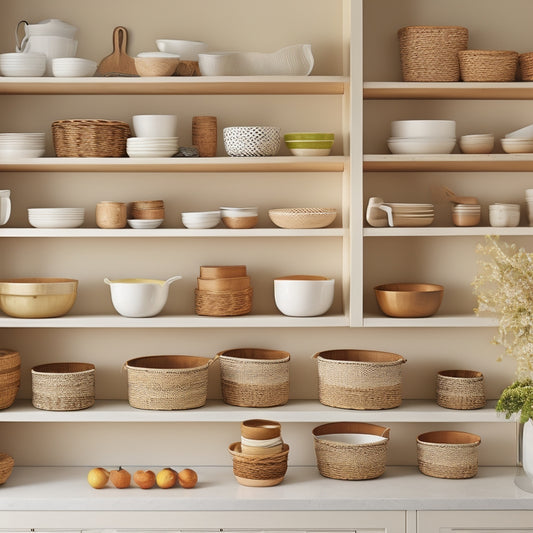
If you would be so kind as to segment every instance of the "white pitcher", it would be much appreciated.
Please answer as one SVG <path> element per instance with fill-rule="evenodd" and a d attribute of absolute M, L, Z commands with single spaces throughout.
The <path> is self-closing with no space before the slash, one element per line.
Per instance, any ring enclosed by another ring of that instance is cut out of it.
<path fill-rule="evenodd" d="M 16 50 L 18 52 L 30 51 L 26 49 L 31 38 L 35 36 L 52 36 L 61 37 L 73 40 L 78 28 L 58 19 L 47 19 L 35 24 L 30 24 L 24 20 L 19 21 L 15 30 Z M 25 25 L 25 35 L 19 44 L 19 29 L 22 23 Z"/>

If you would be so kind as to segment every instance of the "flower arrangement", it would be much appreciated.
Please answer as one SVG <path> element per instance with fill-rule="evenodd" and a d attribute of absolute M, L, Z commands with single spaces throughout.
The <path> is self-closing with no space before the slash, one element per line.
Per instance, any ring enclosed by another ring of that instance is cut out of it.
<path fill-rule="evenodd" d="M 480 261 L 480 271 L 472 283 L 474 292 L 477 297 L 478 305 L 474 311 L 478 314 L 483 311 L 499 314 L 498 331 L 492 342 L 504 347 L 506 355 L 516 359 L 516 381 L 504 390 L 496 406 L 496 410 L 505 413 L 508 419 L 513 413 L 520 413 L 520 421 L 524 422 L 533 416 L 533 253 L 529 253 L 515 244 L 503 242 L 496 236 L 487 236 L 485 244 L 478 244 L 477 252 L 489 258 L 489 261 Z"/>

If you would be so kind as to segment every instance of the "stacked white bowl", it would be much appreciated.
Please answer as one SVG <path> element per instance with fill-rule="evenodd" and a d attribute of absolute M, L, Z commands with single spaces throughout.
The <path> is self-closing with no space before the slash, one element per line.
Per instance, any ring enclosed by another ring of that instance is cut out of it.
<path fill-rule="evenodd" d="M 43 156 L 45 152 L 45 133 L 0 133 L 0 158 L 34 158 Z"/>
<path fill-rule="evenodd" d="M 46 54 L 35 52 L 15 53 L 6 53 L 0 54 L 0 74 L 7 77 L 39 77 L 44 75 L 46 70 L 47 61 Z"/>
<path fill-rule="evenodd" d="M 391 122 L 391 136 L 387 142 L 389 150 L 394 154 L 448 154 L 452 152 L 456 143 L 456 125 L 455 121 L 445 120 L 400 120 Z"/>
<path fill-rule="evenodd" d="M 196 212 L 181 212 L 182 222 L 185 227 L 191 229 L 207 229 L 216 227 L 219 223 L 221 219 L 221 214 L 219 210 L 214 211 Z"/>
<path fill-rule="evenodd" d="M 56 77 L 91 77 L 95 74 L 97 67 L 97 62 L 88 59 L 73 57 L 63 57 L 61 58 L 56 58 L 52 59 L 52 74 Z"/>
<path fill-rule="evenodd" d="M 85 208 L 30 208 L 28 211 L 28 218 L 30 225 L 36 228 L 75 228 L 80 226 L 84 223 L 85 212 Z"/>
<path fill-rule="evenodd" d="M 525 194 L 527 207 L 528 209 L 528 215 L 529 227 L 533 226 L 533 189 L 526 189 Z"/>
<path fill-rule="evenodd" d="M 501 140 L 503 150 L 507 153 L 533 153 L 533 124 L 532 124 L 506 134 Z"/>
<path fill-rule="evenodd" d="M 520 219 L 520 204 L 513 204 L 495 203 L 490 205 L 489 206 L 489 221 L 491 226 L 496 227 L 515 227 L 519 225 Z"/>
<path fill-rule="evenodd" d="M 179 140 L 176 134 L 177 130 L 177 115 L 137 115 L 133 117 L 133 126 L 136 137 L 131 137 L 127 139 L 127 145 L 126 150 L 129 157 L 172 157 L 179 151 Z"/>

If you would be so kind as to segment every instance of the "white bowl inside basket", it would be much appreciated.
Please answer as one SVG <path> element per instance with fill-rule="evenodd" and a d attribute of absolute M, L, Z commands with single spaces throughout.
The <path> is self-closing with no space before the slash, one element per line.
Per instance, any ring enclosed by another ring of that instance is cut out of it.
<path fill-rule="evenodd" d="M 316 439 L 320 440 L 324 440 L 355 445 L 367 444 L 371 444 L 381 442 L 389 440 L 385 437 L 370 434 L 348 433 L 338 433 L 336 434 L 328 434 L 315 436 Z"/>

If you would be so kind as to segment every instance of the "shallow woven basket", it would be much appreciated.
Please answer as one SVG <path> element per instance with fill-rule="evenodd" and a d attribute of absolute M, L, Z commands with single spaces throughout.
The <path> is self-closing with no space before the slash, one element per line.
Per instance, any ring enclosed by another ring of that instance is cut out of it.
<path fill-rule="evenodd" d="M 71 119 L 69 120 L 59 120 L 52 123 L 52 130 L 54 146 L 57 157 L 126 157 L 126 139 L 132 135 L 128 123 L 119 121 L 98 119 Z"/>
<path fill-rule="evenodd" d="M 95 366 L 90 363 L 68 362 L 59 362 L 39 365 L 32 368 L 32 403 L 34 407 L 45 410 L 60 411 L 68 411 L 84 409 L 92 406 L 95 401 Z"/>
<path fill-rule="evenodd" d="M 248 455 L 241 452 L 241 442 L 234 442 L 229 447 L 229 451 L 233 458 L 233 473 L 239 483 L 248 486 L 272 486 L 281 483 L 286 473 L 289 449 L 289 445 L 284 443 L 281 452 L 275 454 L 265 455 Z"/>
<path fill-rule="evenodd" d="M 244 407 L 268 407 L 286 404 L 289 398 L 289 366 L 290 354 L 284 351 L 250 348 L 242 348 L 223 351 L 218 353 L 220 363 L 222 396 L 224 403 Z"/>
<path fill-rule="evenodd" d="M 233 291 L 211 291 L 195 289 L 195 310 L 196 314 L 206 316 L 235 316 L 247 314 L 252 310 L 252 304 L 253 288 L 246 288 L 248 289 Z"/>
<path fill-rule="evenodd" d="M 277 154 L 281 145 L 281 131 L 279 127 L 265 126 L 240 126 L 235 127 L 227 127 L 223 129 L 223 139 L 225 150 L 229 156 L 245 157 L 246 156 L 273 156 Z"/>
<path fill-rule="evenodd" d="M 418 467 L 421 473 L 432 477 L 452 479 L 464 479 L 474 477 L 478 470 L 478 447 L 481 441 L 480 437 L 474 434 L 458 431 L 436 431 L 422 434 L 417 437 L 417 453 Z"/>
<path fill-rule="evenodd" d="M 457 53 L 468 48 L 468 29 L 460 26 L 408 26 L 401 28 L 398 32 L 398 36 L 400 48 L 400 58 L 403 81 L 436 82 L 447 82 L 460 81 L 460 71 Z"/>
<path fill-rule="evenodd" d="M 484 387 L 484 378 L 482 372 L 467 370 L 447 370 L 438 372 L 436 382 L 436 396 L 437 404 L 445 408 L 466 410 L 471 409 L 478 409 L 484 407 L 486 403 Z"/>
<path fill-rule="evenodd" d="M 158 355 L 141 357 L 130 360 L 125 364 L 128 380 L 128 399 L 131 406 L 139 409 L 156 410 L 180 410 L 200 407 L 206 404 L 208 380 L 208 367 L 215 360 L 203 357 L 180 355 Z"/>
<path fill-rule="evenodd" d="M 465 50 L 458 53 L 461 75 L 461 79 L 466 82 L 507 82 L 515 80 L 517 71 L 519 54 L 515 51 L 497 50 Z"/>
<path fill-rule="evenodd" d="M 358 480 L 373 479 L 382 475 L 385 471 L 387 451 L 390 429 L 385 427 L 372 424 L 353 422 L 336 422 L 318 426 L 313 429 L 314 445 L 318 469 L 321 475 L 328 478 L 348 480 Z M 377 442 L 358 444 L 353 444 L 318 438 L 318 436 L 353 433 L 379 436 L 386 438 Z"/>
<path fill-rule="evenodd" d="M 9 455 L 4 453 L 0 453 L 0 485 L 4 484 L 7 480 L 11 474 L 14 464 L 14 459 Z"/>
<path fill-rule="evenodd" d="M 7 349 L 0 349 L 0 409 L 4 409 L 10 407 L 14 402 L 20 386 L 20 371 L 21 359 L 19 353 L 15 351 Z"/>
<path fill-rule="evenodd" d="M 523 81 L 533 81 L 533 52 L 526 52 L 528 53 L 523 53 L 519 55 L 519 63 L 520 79 Z"/>
<path fill-rule="evenodd" d="M 330 225 L 335 219 L 337 214 L 335 209 L 325 208 L 280 208 L 278 209 L 272 209 L 268 211 L 269 217 L 276 226 L 288 229 L 307 229 L 322 228 Z"/>
<path fill-rule="evenodd" d="M 318 377 L 319 401 L 323 404 L 339 408 L 354 409 L 385 409 L 397 407 L 401 404 L 401 365 L 407 361 L 401 356 L 393 353 L 376 351 L 341 349 L 320 352 L 314 355 L 318 362 Z"/>

